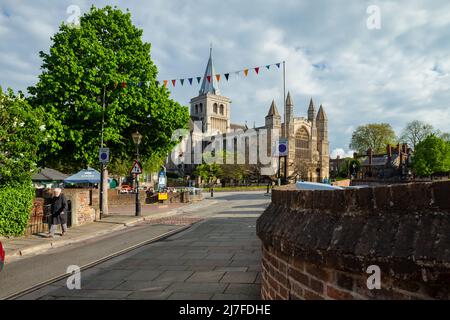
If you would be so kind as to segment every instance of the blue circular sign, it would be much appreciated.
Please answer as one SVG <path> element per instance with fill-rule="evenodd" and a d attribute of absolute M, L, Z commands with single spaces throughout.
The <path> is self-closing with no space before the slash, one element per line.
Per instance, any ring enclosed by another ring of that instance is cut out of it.
<path fill-rule="evenodd" d="M 100 157 L 102 160 L 106 160 L 108 157 L 107 153 L 101 153 Z"/>
<path fill-rule="evenodd" d="M 286 152 L 287 148 L 285 144 L 280 144 L 279 147 L 279 152 L 282 153 Z"/>

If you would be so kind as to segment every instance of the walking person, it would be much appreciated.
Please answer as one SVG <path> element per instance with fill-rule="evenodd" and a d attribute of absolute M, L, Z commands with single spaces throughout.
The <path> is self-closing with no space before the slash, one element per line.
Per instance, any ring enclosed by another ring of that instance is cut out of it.
<path fill-rule="evenodd" d="M 51 218 L 50 225 L 51 223 L 50 230 L 48 236 L 49 238 L 53 238 L 58 224 L 60 224 L 62 229 L 61 235 L 63 236 L 67 230 L 67 218 L 68 204 L 66 199 L 60 188 L 54 188 L 54 195 L 51 202 L 51 213 L 50 220 Z"/>

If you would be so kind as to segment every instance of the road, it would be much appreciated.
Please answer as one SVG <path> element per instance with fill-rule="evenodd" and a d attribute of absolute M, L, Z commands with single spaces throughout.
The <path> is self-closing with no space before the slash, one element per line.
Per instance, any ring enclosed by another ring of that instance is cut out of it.
<path fill-rule="evenodd" d="M 81 272 L 81 290 L 70 290 L 66 288 L 66 279 L 61 280 L 21 297 L 23 299 L 255 299 L 259 298 L 260 282 L 260 243 L 255 234 L 255 221 L 271 200 L 261 192 L 240 192 L 238 193 L 215 193 L 214 199 L 205 199 L 210 205 L 199 210 L 187 207 L 180 216 L 180 220 L 203 219 L 190 228 L 160 241 L 145 245 L 92 267 Z M 151 225 L 146 222 L 122 231 L 69 246 L 55 249 L 43 254 L 19 260 L 8 265 L 5 271 L 0 274 L 0 297 L 4 298 L 10 295 L 57 276 L 65 274 L 68 266 L 73 265 L 82 267 L 111 254 L 180 228 L 180 225 L 168 224 Z"/>

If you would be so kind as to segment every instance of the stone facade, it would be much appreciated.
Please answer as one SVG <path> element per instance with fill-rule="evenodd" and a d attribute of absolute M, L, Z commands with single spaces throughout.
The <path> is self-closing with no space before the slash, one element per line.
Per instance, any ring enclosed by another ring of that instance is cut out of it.
<path fill-rule="evenodd" d="M 287 168 L 282 170 L 282 174 L 286 171 L 288 180 L 301 179 L 311 181 L 321 181 L 329 177 L 329 155 L 328 122 L 327 116 L 322 105 L 316 110 L 314 103 L 311 99 L 306 117 L 295 117 L 293 101 L 289 92 L 286 99 L 286 123 L 283 123 L 274 101 L 270 105 L 268 114 L 265 118 L 265 125 L 254 129 L 258 130 L 268 129 L 270 138 L 273 131 L 278 131 L 278 135 L 287 139 L 289 152 L 286 160 Z M 193 123 L 201 120 L 201 132 L 212 137 L 228 133 L 245 134 L 248 129 L 247 125 L 232 124 L 230 120 L 231 112 L 231 99 L 221 95 L 218 87 L 211 53 L 210 55 L 198 96 L 191 99 L 190 113 L 191 117 L 191 134 L 195 135 Z M 274 152 L 269 144 L 268 156 L 273 156 Z M 173 168 L 169 163 L 168 167 Z"/>
<path fill-rule="evenodd" d="M 450 197 L 450 181 L 431 183 L 419 183 L 356 189 L 325 191 L 304 191 L 281 188 L 273 190 L 272 203 L 257 221 L 257 233 L 263 244 L 262 273 L 262 299 L 450 299 Z M 381 273 L 381 289 L 368 290 L 367 283 L 369 275 L 366 268 L 373 265 L 379 266 Z"/>

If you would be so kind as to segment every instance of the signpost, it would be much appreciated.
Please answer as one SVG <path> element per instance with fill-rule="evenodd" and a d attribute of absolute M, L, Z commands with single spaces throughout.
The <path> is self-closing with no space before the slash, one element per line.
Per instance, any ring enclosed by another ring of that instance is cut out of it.
<path fill-rule="evenodd" d="M 140 216 L 141 214 L 141 210 L 139 196 L 139 174 L 142 174 L 142 166 L 138 160 L 135 160 L 132 167 L 130 171 L 130 173 L 135 175 L 136 181 L 136 216 Z"/>
<path fill-rule="evenodd" d="M 106 165 L 110 160 L 110 155 L 109 148 L 99 148 L 99 161 L 104 165 Z"/>
<path fill-rule="evenodd" d="M 109 148 L 100 147 L 99 150 L 99 161 L 101 164 L 101 169 L 100 190 L 100 218 L 101 220 L 103 216 L 107 210 L 107 205 L 105 199 L 105 192 L 107 192 L 107 188 L 104 183 L 105 176 L 104 172 L 107 164 L 109 163 L 110 159 L 110 155 Z M 103 142 L 102 145 L 103 147 Z"/>

